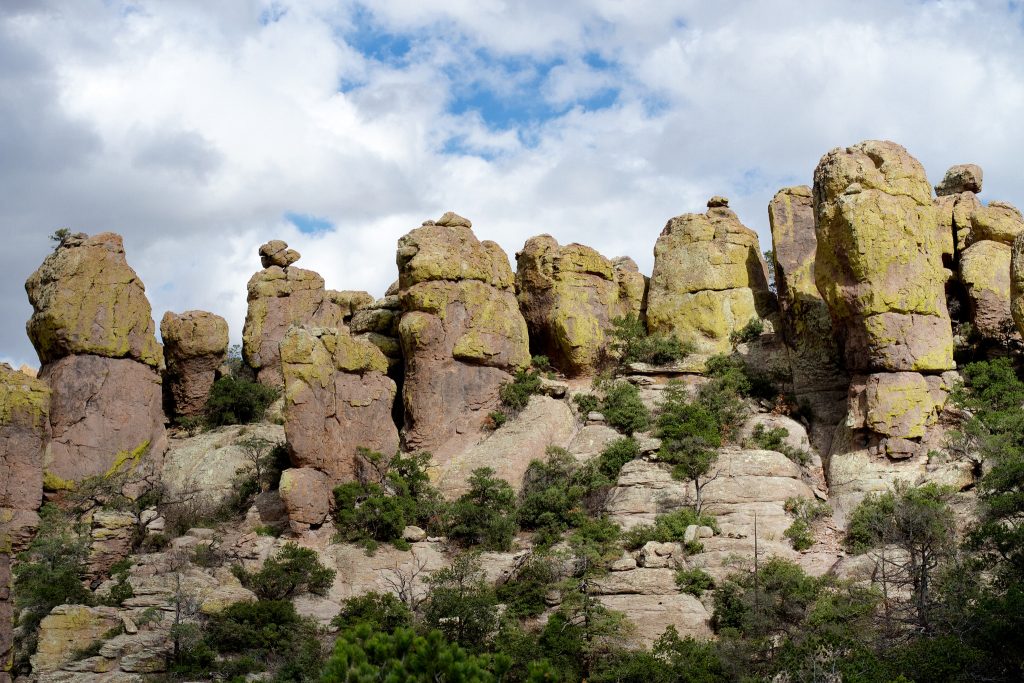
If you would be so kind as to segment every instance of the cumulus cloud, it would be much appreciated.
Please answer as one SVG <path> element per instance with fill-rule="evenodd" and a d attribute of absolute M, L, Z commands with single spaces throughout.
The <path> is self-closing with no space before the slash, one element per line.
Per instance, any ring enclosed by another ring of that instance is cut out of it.
<path fill-rule="evenodd" d="M 21 284 L 51 248 L 45 236 L 58 227 L 123 233 L 130 262 L 145 282 L 158 319 L 165 310 L 206 309 L 226 316 L 237 342 L 245 312 L 245 282 L 258 265 L 256 246 L 270 238 L 283 238 L 305 255 L 299 265 L 321 272 L 331 288 L 366 289 L 379 296 L 395 277 L 394 244 L 403 233 L 451 208 L 473 219 L 478 236 L 496 240 L 512 255 L 529 236 L 544 232 L 594 246 L 607 255 L 629 254 L 649 273 L 654 241 L 668 217 L 701 209 L 710 194 L 725 194 L 768 249 L 766 204 L 778 187 L 809 182 L 814 166 L 826 150 L 875 136 L 899 141 L 923 161 L 933 182 L 953 163 L 976 162 L 987 172 L 983 198 L 1023 203 L 1024 176 L 1016 152 L 1024 147 L 1024 64 L 1019 59 L 1024 13 L 1014 4 L 959 1 L 870 0 L 861 3 L 774 1 L 689 2 L 386 0 L 240 0 L 212 3 L 201 0 L 36 0 L 4 3 L 0 11 L 0 219 L 7 240 L 0 270 L 0 358 L 18 363 L 36 360 L 21 327 L 30 313 Z M 331 228 L 305 231 L 296 216 L 314 218 Z"/>

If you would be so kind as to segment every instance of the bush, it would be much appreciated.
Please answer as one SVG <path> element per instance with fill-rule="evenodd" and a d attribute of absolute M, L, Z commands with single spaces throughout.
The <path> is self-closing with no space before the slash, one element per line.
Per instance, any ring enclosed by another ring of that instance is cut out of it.
<path fill-rule="evenodd" d="M 696 597 L 700 598 L 703 592 L 714 588 L 714 581 L 710 575 L 700 568 L 693 568 L 689 569 L 681 569 L 676 572 L 675 577 L 676 584 L 683 593 L 687 593 Z"/>
<path fill-rule="evenodd" d="M 215 381 L 211 388 L 206 407 L 206 419 L 208 424 L 214 427 L 224 425 L 245 424 L 262 420 L 266 410 L 279 396 L 279 389 L 232 376 L 226 376 Z"/>
<path fill-rule="evenodd" d="M 505 551 L 510 549 L 516 529 L 515 508 L 515 494 L 508 482 L 494 477 L 494 470 L 485 467 L 474 470 L 469 480 L 470 490 L 452 504 L 450 512 L 451 519 L 448 534 L 451 539 L 466 545 L 479 545 L 488 550 Z"/>
<path fill-rule="evenodd" d="M 536 617 L 543 613 L 547 607 L 545 599 L 548 592 L 559 578 L 557 564 L 551 556 L 545 553 L 533 553 L 528 560 L 519 567 L 508 581 L 497 588 L 497 599 L 505 605 L 508 613 L 516 617 Z"/>
<path fill-rule="evenodd" d="M 675 511 L 657 516 L 653 525 L 641 525 L 633 528 L 623 534 L 624 544 L 627 549 L 634 550 L 639 549 L 649 541 L 662 542 L 684 542 L 686 528 L 692 525 L 701 526 L 707 526 L 717 530 L 718 526 L 716 521 L 712 516 L 705 514 L 698 515 L 695 511 L 689 508 L 682 508 Z"/>
<path fill-rule="evenodd" d="M 649 412 L 641 400 L 636 386 L 624 381 L 618 381 L 607 387 L 601 407 L 601 411 L 609 425 L 626 435 L 645 430 L 650 422 Z"/>
<path fill-rule="evenodd" d="M 592 394 L 576 393 L 573 398 L 573 401 L 576 405 L 579 411 L 585 418 L 589 413 L 597 411 L 600 409 L 600 400 Z"/>
<path fill-rule="evenodd" d="M 484 425 L 488 429 L 496 431 L 502 427 L 508 420 L 508 416 L 504 412 L 499 410 L 500 411 L 493 411 L 489 413 Z"/>
<path fill-rule="evenodd" d="M 626 316 L 614 318 L 611 322 L 612 328 L 606 332 L 610 338 L 609 346 L 622 363 L 644 363 L 658 365 L 680 361 L 695 350 L 692 345 L 684 345 L 675 336 L 648 335 L 645 325 L 635 314 L 630 313 Z"/>
<path fill-rule="evenodd" d="M 749 320 L 741 329 L 732 331 L 729 337 L 730 343 L 734 346 L 744 343 L 748 343 L 757 340 L 764 332 L 764 323 L 760 318 L 754 317 Z"/>
<path fill-rule="evenodd" d="M 751 445 L 765 450 L 769 450 L 781 453 L 798 465 L 805 466 L 811 462 L 811 455 L 806 451 L 789 445 L 783 440 L 790 434 L 785 427 L 777 427 L 769 430 L 762 424 L 756 424 L 749 439 Z"/>
<path fill-rule="evenodd" d="M 232 571 L 243 585 L 254 592 L 261 600 L 285 600 L 306 592 L 324 596 L 332 585 L 336 571 L 323 566 L 314 551 L 306 548 L 302 548 L 293 543 L 286 543 L 275 556 L 266 560 L 258 571 L 250 572 L 240 565 L 233 566 Z"/>
<path fill-rule="evenodd" d="M 812 547 L 814 543 L 814 537 L 810 526 L 805 520 L 797 518 L 784 532 L 784 536 L 790 539 L 793 548 L 798 551 L 806 550 Z"/>
<path fill-rule="evenodd" d="M 547 372 L 552 370 L 552 366 L 549 357 L 545 355 L 533 355 L 531 358 L 531 365 L 533 369 L 542 372 Z"/>
<path fill-rule="evenodd" d="M 499 399 L 504 407 L 514 414 L 522 410 L 528 405 L 530 397 L 541 392 L 541 385 L 540 376 L 537 372 L 529 370 L 517 370 L 512 381 L 502 385 L 499 391 Z"/>
<path fill-rule="evenodd" d="M 572 525 L 575 517 L 581 514 L 579 504 L 585 492 L 581 487 L 574 485 L 573 476 L 576 466 L 574 458 L 564 449 L 556 447 L 548 447 L 546 461 L 534 460 L 530 463 L 524 476 L 518 512 L 519 523 L 524 528 L 562 530 Z"/>
<path fill-rule="evenodd" d="M 412 627 L 413 615 L 408 606 L 391 593 L 371 592 L 345 600 L 339 613 L 330 624 L 338 630 L 352 629 L 364 624 L 368 625 L 375 631 L 390 633 L 399 628 Z"/>
<path fill-rule="evenodd" d="M 441 631 L 449 641 L 475 651 L 481 651 L 485 649 L 498 624 L 497 595 L 487 580 L 476 555 L 465 553 L 456 557 L 450 566 L 435 572 L 427 579 L 430 587 L 425 603 L 423 618 L 427 627 Z"/>
<path fill-rule="evenodd" d="M 796 518 L 789 528 L 784 532 L 784 536 L 790 539 L 794 549 L 800 551 L 806 550 L 813 546 L 814 540 L 812 529 L 812 524 L 819 519 L 831 515 L 832 511 L 828 504 L 813 500 L 792 497 L 786 500 L 784 508 L 789 514 L 794 514 Z"/>
<path fill-rule="evenodd" d="M 600 473 L 606 477 L 611 482 L 615 482 L 623 466 L 627 463 L 640 457 L 640 447 L 632 437 L 622 437 L 609 443 L 602 452 L 599 457 L 597 466 Z"/>

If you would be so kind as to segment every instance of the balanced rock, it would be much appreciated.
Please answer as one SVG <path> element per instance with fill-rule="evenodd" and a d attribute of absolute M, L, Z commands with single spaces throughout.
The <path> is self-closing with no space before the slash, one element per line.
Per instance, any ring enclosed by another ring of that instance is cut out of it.
<path fill-rule="evenodd" d="M 328 518 L 332 501 L 332 487 L 328 476 L 322 471 L 309 467 L 287 469 L 282 472 L 279 488 L 281 500 L 288 514 L 289 524 L 293 532 L 300 533 L 308 528 L 322 525 Z"/>
<path fill-rule="evenodd" d="M 842 351 L 835 337 L 828 307 L 819 293 L 815 280 L 815 257 L 817 246 L 811 188 L 804 186 L 783 188 L 775 194 L 768 207 L 772 235 L 775 276 L 783 338 L 788 348 L 795 395 L 798 401 L 808 401 L 816 418 L 832 425 L 836 424 L 843 413 L 849 378 L 842 366 Z"/>
<path fill-rule="evenodd" d="M 496 407 L 499 387 L 510 380 L 509 371 L 528 365 L 530 359 L 527 328 L 515 297 L 514 278 L 506 255 L 495 242 L 479 241 L 468 226 L 445 218 L 437 223 L 418 228 L 399 239 L 397 255 L 402 310 L 399 331 L 405 365 L 404 399 L 406 445 L 412 449 L 429 449 L 437 459 L 445 459 L 475 437 L 489 412 Z"/>
<path fill-rule="evenodd" d="M 62 488 L 89 476 L 109 474 L 127 464 L 124 458 L 131 453 L 130 479 L 140 481 L 157 468 L 166 446 L 160 377 L 156 369 L 163 363 L 162 349 L 155 339 L 150 307 L 143 284 L 126 262 L 121 237 L 110 232 L 90 237 L 80 233 L 64 240 L 28 280 L 25 286 L 34 310 L 28 325 L 29 335 L 43 364 L 38 376 L 51 387 L 50 431 L 52 439 L 44 465 L 49 485 Z"/>
<path fill-rule="evenodd" d="M 670 219 L 658 239 L 654 250 L 655 262 L 648 295 L 647 321 L 650 332 L 677 336 L 682 342 L 695 344 L 698 354 L 727 353 L 730 349 L 729 334 L 742 328 L 752 319 L 769 315 L 774 304 L 767 282 L 767 269 L 760 250 L 756 233 L 742 224 L 723 198 L 713 197 L 705 214 L 686 214 Z"/>
<path fill-rule="evenodd" d="M 924 436 L 926 427 L 935 421 L 937 405 L 926 378 L 918 372 L 896 372 L 892 373 L 877 373 L 866 376 L 855 377 L 850 386 L 850 414 L 847 424 L 854 429 L 865 428 L 882 436 L 910 439 L 918 439 Z"/>
<path fill-rule="evenodd" d="M 204 311 L 187 311 L 181 314 L 166 312 L 161 320 L 160 329 L 163 342 L 166 367 L 165 377 L 168 381 L 176 416 L 194 416 L 202 413 L 218 369 L 226 357 L 229 339 L 227 322 L 220 316 Z"/>
<path fill-rule="evenodd" d="M 942 182 L 935 186 L 935 193 L 939 196 L 957 195 L 964 192 L 981 193 L 983 174 L 981 167 L 974 164 L 962 164 L 953 166 L 947 170 Z"/>
<path fill-rule="evenodd" d="M 1008 245 L 1012 244 L 1017 235 L 1024 232 L 1024 218 L 1018 208 L 1006 202 L 992 201 L 987 206 L 979 205 L 973 208 L 970 219 L 971 223 L 971 228 L 968 239 L 968 244 L 983 240 L 990 240 Z"/>
<path fill-rule="evenodd" d="M 293 249 L 288 248 L 287 243 L 281 240 L 272 240 L 262 245 L 259 249 L 259 255 L 264 268 L 275 266 L 285 268 L 293 264 L 300 258 L 300 254 Z"/>
<path fill-rule="evenodd" d="M 931 189 L 921 164 L 899 145 L 889 142 L 867 141 L 851 147 L 834 149 L 823 157 L 814 173 L 817 248 L 815 262 L 815 278 L 818 288 L 829 307 L 835 328 L 844 345 L 846 368 L 858 371 L 942 371 L 953 367 L 953 341 L 944 287 L 948 275 L 943 266 L 943 255 L 953 253 L 953 235 L 940 229 L 931 197 Z"/>
<path fill-rule="evenodd" d="M 155 368 L 162 364 L 162 351 L 154 335 L 155 327 L 143 284 L 126 260 L 121 235 L 103 232 L 92 237 L 79 233 L 64 240 L 29 278 L 25 286 L 34 312 L 27 324 L 28 334 L 43 364 L 74 354 L 92 354 L 109 358 L 131 358 Z"/>
<path fill-rule="evenodd" d="M 590 247 L 578 244 L 560 245 L 551 235 L 541 235 L 529 239 L 517 255 L 516 287 L 520 307 L 529 329 L 532 350 L 548 356 L 555 365 L 570 375 L 591 373 L 605 344 L 605 331 L 610 328 L 612 319 L 630 314 L 640 317 L 646 280 L 631 259 L 608 260 Z"/>
<path fill-rule="evenodd" d="M 364 448 L 391 456 L 399 449 L 399 435 L 391 413 L 397 390 L 394 381 L 385 374 L 388 368 L 387 360 L 378 348 L 368 341 L 350 336 L 346 330 L 292 327 L 280 344 L 285 384 L 285 431 L 290 448 L 292 464 L 297 468 L 312 468 L 323 472 L 330 487 L 356 477 L 358 449 Z"/>
<path fill-rule="evenodd" d="M 340 292 L 325 290 L 324 279 L 315 272 L 299 268 L 281 266 L 269 261 L 263 261 L 270 264 L 250 278 L 248 285 L 248 309 L 243 331 L 243 356 L 247 364 L 256 371 L 258 380 L 262 383 L 275 386 L 283 386 L 279 346 L 291 325 L 306 325 L 328 327 L 343 325 L 356 309 L 372 301 L 371 296 L 363 292 Z M 267 246 L 281 241 L 272 241 L 260 248 L 262 261 Z"/>

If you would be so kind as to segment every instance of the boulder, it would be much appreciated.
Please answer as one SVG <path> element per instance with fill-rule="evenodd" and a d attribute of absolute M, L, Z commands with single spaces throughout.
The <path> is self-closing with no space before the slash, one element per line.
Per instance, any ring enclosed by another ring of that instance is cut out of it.
<path fill-rule="evenodd" d="M 289 328 L 294 325 L 337 327 L 352 315 L 353 308 L 367 303 L 368 296 L 357 296 L 365 293 L 327 291 L 322 277 L 315 272 L 290 266 L 294 259 L 286 267 L 271 261 L 264 261 L 264 269 L 255 273 L 248 282 L 248 308 L 243 331 L 243 359 L 255 371 L 259 382 L 275 386 L 283 386 L 279 346 Z M 260 249 L 262 261 L 266 244 Z"/>
<path fill-rule="evenodd" d="M 455 498 L 468 490 L 472 470 L 487 466 L 495 471 L 495 476 L 508 482 L 518 491 L 521 487 L 524 474 L 532 460 L 545 460 L 548 446 L 568 447 L 577 430 L 576 420 L 566 402 L 543 396 L 534 396 L 523 411 L 485 439 L 439 464 L 436 476 L 438 486 L 446 498 Z"/>
<path fill-rule="evenodd" d="M 109 607 L 90 607 L 82 605 L 61 605 L 54 608 L 40 623 L 36 652 L 31 657 L 32 672 L 37 673 L 53 672 L 72 659 L 75 653 L 92 645 L 106 633 L 122 624 L 117 608 Z"/>
<path fill-rule="evenodd" d="M 44 483 L 51 488 L 60 488 L 88 477 L 132 470 L 132 476 L 140 478 L 159 469 L 167 444 L 162 405 L 162 389 L 160 376 L 152 367 L 127 358 L 109 358 L 93 355 L 71 355 L 43 366 L 39 377 L 52 388 L 50 423 L 52 438 L 44 465 L 45 473 Z"/>
<path fill-rule="evenodd" d="M 935 193 L 940 196 L 953 195 L 965 192 L 980 193 L 982 188 L 983 173 L 981 168 L 974 164 L 953 165 L 947 170 L 942 182 L 935 186 Z"/>
<path fill-rule="evenodd" d="M 479 432 L 489 412 L 497 406 L 498 389 L 510 379 L 510 371 L 527 366 L 530 360 L 527 327 L 515 299 L 514 278 L 507 257 L 496 243 L 477 239 L 464 220 L 448 219 L 413 230 L 398 241 L 397 258 L 402 314 L 398 329 L 405 365 L 403 392 L 405 415 L 405 443 L 411 450 L 430 450 L 439 463 L 479 438 Z"/>
<path fill-rule="evenodd" d="M 682 638 L 691 637 L 704 641 L 713 637 L 710 625 L 710 614 L 700 601 L 692 595 L 676 593 L 659 595 L 627 594 L 603 595 L 598 598 L 606 608 L 624 613 L 627 619 L 635 626 L 635 630 L 628 636 L 628 644 L 637 647 L 650 647 L 664 632 L 669 626 L 673 626 Z M 621 575 L 633 574 L 637 572 L 621 572 Z"/>
<path fill-rule="evenodd" d="M 162 351 L 154 335 L 155 327 L 143 284 L 126 260 L 121 236 L 113 233 L 102 233 L 91 237 L 80 232 L 64 240 L 28 279 L 25 286 L 34 313 L 27 324 L 28 333 L 43 365 L 73 354 L 90 354 L 112 358 L 129 358 L 158 369 L 162 362 Z"/>
<path fill-rule="evenodd" d="M 842 351 L 834 333 L 828 307 L 818 291 L 815 279 L 815 258 L 817 246 L 814 211 L 811 189 L 805 185 L 781 189 L 768 204 L 782 336 L 788 349 L 794 394 L 798 402 L 810 404 L 817 423 L 833 427 L 843 415 L 848 377 L 842 366 Z"/>
<path fill-rule="evenodd" d="M 990 240 L 1008 245 L 1012 244 L 1016 236 L 1024 232 L 1024 219 L 1019 209 L 1009 203 L 997 201 L 992 201 L 987 206 L 979 205 L 975 207 L 971 215 L 971 230 L 968 240 L 968 244 L 983 240 Z"/>
<path fill-rule="evenodd" d="M 1014 240 L 1011 252 L 1010 279 L 1010 305 L 1012 318 L 1016 324 L 1018 332 L 1024 335 L 1024 236 L 1019 236 Z"/>
<path fill-rule="evenodd" d="M 131 552 L 136 530 L 139 523 L 138 517 L 132 511 L 101 508 L 92 514 L 90 529 L 90 547 L 87 562 L 87 577 L 95 583 L 108 574 L 111 567 L 117 562 L 127 557 Z"/>
<path fill-rule="evenodd" d="M 226 357 L 229 340 L 227 322 L 220 316 L 204 311 L 187 311 L 180 314 L 166 312 L 161 320 L 160 329 L 166 364 L 165 378 L 168 382 L 175 414 L 179 416 L 197 416 L 202 414 L 218 369 Z"/>
<path fill-rule="evenodd" d="M 640 317 L 645 284 L 644 278 L 630 259 L 609 260 L 590 247 L 574 243 L 561 247 L 551 235 L 541 235 L 529 239 L 517 254 L 516 288 L 519 305 L 528 326 L 532 350 L 536 353 L 547 355 L 556 366 L 570 376 L 592 374 L 605 346 L 605 333 L 611 326 L 612 319 L 630 314 Z"/>
<path fill-rule="evenodd" d="M 345 329 L 292 327 L 280 343 L 280 355 L 284 373 L 285 389 L 284 401 L 285 431 L 290 448 L 292 464 L 298 468 L 313 468 L 325 473 L 331 486 L 355 479 L 358 449 L 365 448 L 391 456 L 399 449 L 399 435 L 391 413 L 397 389 L 394 381 L 385 374 L 388 368 L 387 360 L 378 348 L 367 341 L 350 336 Z"/>
<path fill-rule="evenodd" d="M 281 240 L 272 240 L 260 246 L 258 253 L 264 268 L 275 266 L 285 268 L 293 264 L 300 258 L 300 254 L 296 251 L 288 248 L 287 243 Z"/>
<path fill-rule="evenodd" d="M 281 499 L 287 512 L 292 532 L 299 533 L 312 526 L 319 526 L 328 519 L 332 502 L 332 491 L 331 484 L 326 474 L 310 467 L 288 469 L 282 472 L 279 489 Z"/>
<path fill-rule="evenodd" d="M 851 383 L 849 400 L 850 414 L 846 424 L 856 429 L 866 428 L 877 434 L 885 436 L 909 439 L 918 439 L 924 436 L 926 427 L 935 422 L 937 405 L 925 377 L 919 373 L 909 372 L 877 373 L 866 376 L 855 377 Z"/>
<path fill-rule="evenodd" d="M 756 233 L 742 224 L 736 215 L 721 198 L 712 198 L 705 214 L 686 214 L 670 219 L 658 239 L 654 251 L 654 268 L 648 293 L 647 320 L 649 332 L 676 336 L 685 343 L 692 343 L 700 354 L 724 353 L 731 350 L 730 334 L 742 328 L 752 319 L 767 316 L 774 308 L 774 300 L 768 288 L 767 269 L 760 250 Z"/>
<path fill-rule="evenodd" d="M 1015 330 L 1010 308 L 1010 292 L 1011 246 L 990 240 L 981 240 L 973 243 L 961 253 L 959 265 L 960 281 L 964 286 L 967 297 L 969 318 L 975 332 L 985 339 L 1003 342 Z"/>
<path fill-rule="evenodd" d="M 843 343 L 846 369 L 864 372 L 889 371 L 940 371 L 953 368 L 953 341 L 944 288 L 947 276 L 942 257 L 953 252 L 953 236 L 939 225 L 924 167 L 902 147 L 892 142 L 867 141 L 851 147 L 834 149 L 822 158 L 814 174 L 817 249 L 815 259 L 815 281 L 828 306 L 836 332 Z"/>

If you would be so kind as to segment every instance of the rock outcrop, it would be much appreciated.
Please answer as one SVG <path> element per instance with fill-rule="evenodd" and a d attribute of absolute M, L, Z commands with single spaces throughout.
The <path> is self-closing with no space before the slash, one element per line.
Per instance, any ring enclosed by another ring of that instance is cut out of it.
<path fill-rule="evenodd" d="M 765 317 L 773 311 L 774 299 L 768 288 L 767 269 L 760 250 L 756 233 L 741 223 L 724 198 L 714 196 L 708 203 L 708 211 L 703 214 L 686 214 L 670 219 L 658 239 L 654 249 L 655 262 L 648 293 L 647 320 L 649 332 L 674 335 L 685 343 L 692 343 L 700 354 L 726 353 L 730 350 L 730 334 L 742 328 L 752 319 Z"/>
<path fill-rule="evenodd" d="M 108 474 L 127 465 L 140 477 L 156 469 L 166 447 L 161 381 L 156 369 L 163 363 L 162 349 L 155 339 L 151 310 L 142 282 L 126 262 L 121 237 L 109 232 L 90 237 L 79 233 L 64 240 L 25 283 L 34 312 L 28 324 L 29 335 L 43 363 L 38 377 L 51 387 L 50 431 L 52 439 L 45 464 L 48 485 L 66 486 L 90 476 Z M 150 454 L 141 469 L 142 454 Z"/>
<path fill-rule="evenodd" d="M 630 258 L 609 260 L 590 247 L 574 243 L 561 247 L 551 235 L 541 235 L 529 239 L 517 255 L 516 287 L 519 304 L 529 330 L 532 352 L 548 356 L 554 365 L 570 376 L 592 374 L 605 344 L 605 333 L 611 326 L 612 319 L 630 314 L 641 317 L 646 280 Z"/>
<path fill-rule="evenodd" d="M 279 239 L 260 246 L 260 256 L 264 269 L 253 274 L 248 283 L 248 309 L 243 331 L 243 356 L 247 364 L 255 371 L 259 382 L 275 386 L 283 386 L 279 346 L 289 328 L 294 324 L 332 328 L 345 325 L 356 311 L 373 302 L 373 298 L 364 292 L 326 290 L 323 278 L 318 273 L 292 266 L 300 256 Z"/>
<path fill-rule="evenodd" d="M 220 316 L 205 311 L 187 311 L 181 314 L 166 312 L 161 320 L 160 327 L 166 364 L 165 380 L 169 385 L 175 416 L 196 416 L 202 413 L 218 370 L 226 357 L 229 340 L 227 322 Z"/>
<path fill-rule="evenodd" d="M 397 390 L 394 381 L 387 376 L 388 362 L 383 353 L 368 340 L 352 337 L 346 330 L 292 327 L 280 344 L 285 383 L 284 426 L 294 467 L 316 470 L 319 475 L 289 469 L 288 487 L 282 486 L 282 498 L 293 521 L 310 518 L 310 509 L 320 511 L 323 505 L 313 505 L 311 501 L 320 501 L 335 485 L 356 479 L 358 465 L 357 454 L 362 447 L 391 457 L 399 448 L 399 433 L 391 414 Z"/>
<path fill-rule="evenodd" d="M 11 592 L 11 561 L 14 554 L 24 548 L 39 523 L 37 511 L 42 501 L 43 456 L 49 430 L 48 417 L 50 392 L 45 383 L 13 369 L 8 364 L 0 364 L 0 470 L 0 680 L 10 680 L 8 673 L 13 645 L 14 608 Z"/>
<path fill-rule="evenodd" d="M 404 400 L 406 445 L 411 449 L 429 449 L 440 463 L 479 437 L 479 430 L 489 412 L 496 406 L 499 387 L 510 380 L 509 372 L 530 363 L 527 327 L 515 297 L 513 275 L 506 255 L 495 242 L 477 240 L 466 219 L 447 213 L 441 220 L 413 230 L 399 240 L 397 257 L 402 315 L 398 328 L 405 362 Z"/>
<path fill-rule="evenodd" d="M 960 164 L 948 169 L 942 182 L 935 186 L 935 193 L 939 196 L 957 195 L 965 192 L 980 193 L 982 188 L 983 173 L 981 168 L 974 164 Z"/>
<path fill-rule="evenodd" d="M 90 237 L 81 232 L 62 241 L 28 279 L 25 286 L 34 312 L 27 324 L 28 334 L 43 364 L 51 363 L 70 355 L 89 354 L 112 358 L 130 358 L 157 369 L 162 364 L 162 351 L 154 335 L 155 327 L 143 284 L 126 260 L 121 236 L 113 233 L 103 233 Z"/>
<path fill-rule="evenodd" d="M 1024 335 L 1024 236 L 1018 236 L 1013 243 L 1011 252 L 1010 283 L 1011 314 L 1019 333 Z"/>
<path fill-rule="evenodd" d="M 952 235 L 939 228 L 931 197 L 931 189 L 921 164 L 902 147 L 892 142 L 868 141 L 851 147 L 834 149 L 823 157 L 814 173 L 817 248 L 815 262 L 815 281 L 830 310 L 834 327 L 843 344 L 847 370 L 860 372 L 941 371 L 953 368 L 953 341 L 944 288 L 948 275 L 943 265 L 943 255 L 952 254 Z"/>
<path fill-rule="evenodd" d="M 842 350 L 835 337 L 828 307 L 819 293 L 815 279 L 815 260 L 817 241 L 811 188 L 803 185 L 783 189 L 776 193 L 768 207 L 772 236 L 776 284 L 782 333 L 788 350 L 794 393 L 798 403 L 809 403 L 815 416 L 815 423 L 834 427 L 845 412 L 845 401 L 849 378 L 842 365 Z"/>
<path fill-rule="evenodd" d="M 960 254 L 959 273 L 967 299 L 969 319 L 976 333 L 986 340 L 1004 342 L 1010 335 L 1017 336 L 1011 313 L 1011 293 L 1010 278 L 1011 246 L 991 240 L 981 240 L 973 243 Z"/>

